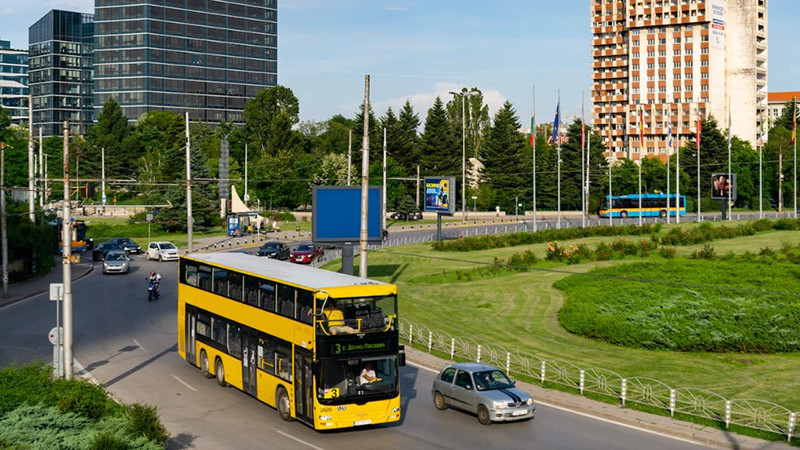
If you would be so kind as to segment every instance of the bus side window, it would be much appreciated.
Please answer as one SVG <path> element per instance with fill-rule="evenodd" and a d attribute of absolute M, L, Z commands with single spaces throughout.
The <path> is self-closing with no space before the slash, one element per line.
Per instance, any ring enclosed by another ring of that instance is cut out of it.
<path fill-rule="evenodd" d="M 230 355 L 239 359 L 243 358 L 242 357 L 241 334 L 239 326 L 234 325 L 230 325 L 228 329 L 228 348 Z"/>
<path fill-rule="evenodd" d="M 188 262 L 184 262 L 184 282 L 189 285 L 197 287 L 198 285 L 198 269 L 196 265 L 192 263 Z"/>
<path fill-rule="evenodd" d="M 207 291 L 211 291 L 212 284 L 211 281 L 211 269 L 210 267 L 202 265 L 198 267 L 198 282 L 200 288 Z"/>
<path fill-rule="evenodd" d="M 202 313 L 198 314 L 196 329 L 198 334 L 209 338 L 211 337 L 211 324 L 210 326 L 211 321 L 209 316 L 205 314 Z"/>
<path fill-rule="evenodd" d="M 297 319 L 303 322 L 310 324 L 313 322 L 313 293 L 308 291 L 299 290 L 297 294 L 298 311 L 298 315 Z"/>
<path fill-rule="evenodd" d="M 222 269 L 214 268 L 213 271 L 213 292 L 219 295 L 228 297 L 228 272 Z"/>
<path fill-rule="evenodd" d="M 250 305 L 254 306 L 258 306 L 259 286 L 259 280 L 253 277 L 245 276 L 244 279 L 244 302 Z"/>
<path fill-rule="evenodd" d="M 268 311 L 275 312 L 276 290 L 275 285 L 262 280 L 260 286 L 260 292 L 259 307 L 263 309 Z"/>
<path fill-rule="evenodd" d="M 278 287 L 278 313 L 283 316 L 291 318 L 294 318 L 295 300 L 295 294 L 296 290 L 292 286 L 280 285 Z"/>
<path fill-rule="evenodd" d="M 242 281 L 242 275 L 238 273 L 232 272 L 229 275 L 229 296 L 233 299 L 238 301 L 242 301 L 242 288 L 243 290 Z"/>

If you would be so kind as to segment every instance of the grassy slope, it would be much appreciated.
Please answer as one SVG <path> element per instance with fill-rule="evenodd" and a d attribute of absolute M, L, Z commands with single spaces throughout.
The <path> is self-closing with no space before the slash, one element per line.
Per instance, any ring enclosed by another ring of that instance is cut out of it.
<path fill-rule="evenodd" d="M 649 376 L 676 387 L 699 387 L 712 390 L 724 396 L 770 400 L 794 410 L 800 409 L 800 377 L 796 374 L 800 363 L 800 354 L 773 355 L 684 353 L 630 349 L 602 343 L 568 333 L 558 324 L 557 315 L 563 300 L 562 293 L 551 286 L 567 274 L 563 272 L 535 271 L 476 281 L 445 284 L 416 284 L 413 279 L 447 271 L 468 269 L 475 266 L 474 261 L 491 262 L 495 256 L 503 258 L 530 249 L 544 259 L 546 244 L 464 253 L 432 252 L 427 245 L 417 245 L 370 253 L 369 278 L 398 283 L 399 287 L 401 317 L 458 336 L 470 336 L 479 341 L 493 342 L 520 351 L 526 351 L 547 359 L 563 359 L 584 368 L 600 367 L 612 370 L 624 376 Z M 754 236 L 711 243 L 719 253 L 750 251 L 756 253 L 763 247 L 779 248 L 782 242 L 800 244 L 800 232 L 770 232 Z M 567 272 L 580 272 L 607 265 L 636 260 L 626 260 L 557 267 Z M 589 238 L 563 243 L 611 241 L 617 238 Z M 678 247 L 679 254 L 689 254 L 703 246 Z M 338 270 L 334 263 L 326 268 Z"/>

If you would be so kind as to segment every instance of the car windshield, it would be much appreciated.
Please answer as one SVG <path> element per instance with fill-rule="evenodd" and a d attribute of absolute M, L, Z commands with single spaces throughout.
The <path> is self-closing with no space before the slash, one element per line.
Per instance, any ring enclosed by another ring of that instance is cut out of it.
<path fill-rule="evenodd" d="M 111 252 L 106 255 L 106 261 L 123 261 L 127 260 L 127 258 L 125 254 L 121 253 Z"/>
<path fill-rule="evenodd" d="M 171 249 L 175 249 L 177 247 L 171 243 L 162 243 L 164 244 L 159 244 L 159 248 L 163 250 Z"/>
<path fill-rule="evenodd" d="M 260 248 L 267 250 L 276 250 L 279 248 L 280 244 L 278 243 L 266 243 Z"/>
<path fill-rule="evenodd" d="M 476 387 L 479 390 L 504 389 L 513 387 L 513 383 L 503 372 L 497 369 L 487 371 L 477 372 L 473 374 Z"/>
<path fill-rule="evenodd" d="M 304 252 L 308 252 L 313 251 L 313 249 L 311 245 L 303 244 L 304 245 L 299 245 L 296 249 L 297 251 Z"/>
<path fill-rule="evenodd" d="M 360 397 L 391 396 L 396 395 L 398 383 L 397 356 L 392 356 L 375 358 L 326 360 L 321 361 L 317 382 L 318 389 L 317 396 L 320 402 L 324 404 L 330 404 L 350 402 Z"/>

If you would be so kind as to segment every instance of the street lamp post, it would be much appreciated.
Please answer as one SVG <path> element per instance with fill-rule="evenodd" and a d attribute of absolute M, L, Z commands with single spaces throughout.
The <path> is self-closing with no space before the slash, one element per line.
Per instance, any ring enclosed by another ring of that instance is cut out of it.
<path fill-rule="evenodd" d="M 449 93 L 462 99 L 462 115 L 461 119 L 462 123 L 462 221 L 466 221 L 466 184 L 465 179 L 466 170 L 465 159 L 466 161 L 465 152 L 465 130 L 466 126 L 465 105 L 466 97 L 468 97 L 476 94 L 476 91 L 464 91 L 460 92 L 450 91 Z"/>
<path fill-rule="evenodd" d="M 478 197 L 476 196 L 472 196 L 473 202 L 473 212 L 477 211 L 476 210 L 476 201 Z"/>

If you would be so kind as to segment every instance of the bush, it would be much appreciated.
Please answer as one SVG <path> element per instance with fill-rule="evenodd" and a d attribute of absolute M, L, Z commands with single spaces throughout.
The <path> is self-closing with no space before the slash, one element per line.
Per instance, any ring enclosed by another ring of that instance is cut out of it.
<path fill-rule="evenodd" d="M 159 443 L 165 443 L 169 435 L 164 426 L 159 419 L 155 407 L 136 403 L 129 407 L 128 414 L 129 423 L 128 432 L 134 436 L 140 436 Z"/>

